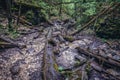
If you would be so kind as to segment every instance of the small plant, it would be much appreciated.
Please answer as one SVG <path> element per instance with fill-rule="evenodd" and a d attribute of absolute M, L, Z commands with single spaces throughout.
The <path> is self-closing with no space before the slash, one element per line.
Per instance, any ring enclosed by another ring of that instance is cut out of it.
<path fill-rule="evenodd" d="M 29 20 L 27 21 L 31 21 L 34 17 L 34 14 L 32 10 L 28 11 L 26 14 L 26 18 Z"/>
<path fill-rule="evenodd" d="M 11 31 L 13 32 L 9 31 L 9 35 L 10 37 L 15 39 L 16 38 L 20 36 L 20 34 L 15 30 Z"/>
<path fill-rule="evenodd" d="M 88 63 L 86 67 L 87 74 L 88 73 L 89 73 L 91 69 L 90 63 Z"/>
<path fill-rule="evenodd" d="M 104 38 L 102 38 L 102 42 L 106 42 L 108 41 Z"/>

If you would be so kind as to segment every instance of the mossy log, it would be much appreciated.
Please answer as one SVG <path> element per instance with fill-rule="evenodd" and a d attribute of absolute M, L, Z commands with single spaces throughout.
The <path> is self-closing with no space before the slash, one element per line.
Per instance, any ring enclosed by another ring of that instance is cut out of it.
<path fill-rule="evenodd" d="M 58 67 L 56 63 L 55 58 L 53 51 L 53 46 L 48 42 L 51 40 L 52 36 L 52 29 L 49 29 L 48 33 L 46 39 L 47 37 L 46 41 L 45 48 L 43 56 L 43 70 L 42 68 L 43 72 L 42 70 L 43 74 L 43 80 L 49 80 L 47 79 L 52 80 L 59 80 L 57 79 L 63 80 L 61 79 L 60 79 L 60 75 L 57 70 Z"/>
<path fill-rule="evenodd" d="M 63 36 L 63 37 L 66 41 L 73 42 L 75 39 L 71 36 Z"/>

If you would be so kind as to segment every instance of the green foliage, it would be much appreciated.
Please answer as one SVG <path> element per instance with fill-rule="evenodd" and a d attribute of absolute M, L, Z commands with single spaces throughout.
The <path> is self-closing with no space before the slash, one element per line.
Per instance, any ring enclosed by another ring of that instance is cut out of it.
<path fill-rule="evenodd" d="M 50 11 L 50 16 L 58 16 L 59 15 L 59 11 L 54 7 L 52 7 Z"/>
<path fill-rule="evenodd" d="M 16 38 L 20 36 L 20 34 L 15 30 L 11 32 L 9 32 L 9 36 L 12 38 Z"/>
<path fill-rule="evenodd" d="M 107 16 L 103 17 L 105 16 L 101 16 L 98 20 L 97 18 L 95 25 L 94 23 L 94 28 L 97 35 L 98 36 L 102 38 L 109 39 L 113 38 L 111 39 L 115 38 L 113 39 L 119 39 L 120 38 L 119 34 L 120 36 L 120 26 L 119 28 L 120 22 L 119 24 L 120 21 L 119 16 L 116 14 L 119 14 L 120 10 L 120 8 L 118 7 L 114 9 L 114 13 L 109 13 Z"/>
<path fill-rule="evenodd" d="M 61 67 L 58 67 L 58 69 L 60 72 L 64 70 L 63 67 L 59 66 Z"/>
<path fill-rule="evenodd" d="M 120 0 L 116 0 L 119 2 L 120 2 Z"/>
<path fill-rule="evenodd" d="M 49 14 L 50 6 L 46 3 L 40 0 L 35 1 L 38 2 L 36 4 L 42 8 L 39 14 L 47 20 L 49 19 Z"/>
<path fill-rule="evenodd" d="M 82 13 L 88 16 L 90 16 L 96 14 L 96 2 L 88 2 L 90 3 L 86 3 L 82 4 L 82 8 L 83 8 L 86 10 Z"/>
<path fill-rule="evenodd" d="M 102 42 L 106 42 L 108 41 L 104 38 L 101 38 Z"/>
<path fill-rule="evenodd" d="M 63 7 L 64 12 L 68 14 L 69 15 L 75 14 L 74 13 L 74 7 L 75 9 L 74 3 L 70 3 L 72 4 L 66 4 L 68 5 L 64 4 Z M 68 2 L 67 0 L 66 2 Z M 69 2 L 70 2 L 70 1 L 69 0 Z"/>
<path fill-rule="evenodd" d="M 16 38 L 20 36 L 18 32 L 17 33 L 17 29 L 16 31 L 15 29 L 11 31 L 11 29 L 10 31 L 8 27 L 7 29 L 2 25 L 0 25 L 0 33 L 2 34 L 3 33 L 7 35 L 12 38 Z"/>
<path fill-rule="evenodd" d="M 3 29 L 4 26 L 0 24 L 0 31 L 1 33 L 5 32 Z"/>
<path fill-rule="evenodd" d="M 22 2 L 23 3 L 24 3 L 35 6 L 41 8 L 39 9 L 31 9 L 27 11 L 25 15 L 26 15 L 27 20 L 33 24 L 37 24 L 41 22 L 42 21 L 48 20 L 49 19 L 50 5 L 41 0 L 21 0 Z"/>
<path fill-rule="evenodd" d="M 43 19 L 43 18 L 47 20 L 51 17 L 54 16 L 52 17 L 57 17 L 59 16 L 60 8 L 62 8 L 62 12 L 61 15 L 62 13 L 61 17 L 64 18 L 64 16 L 62 15 L 67 15 L 74 18 L 77 17 L 77 22 L 81 24 L 80 25 L 84 24 L 85 23 L 89 20 L 91 16 L 95 15 L 102 7 L 101 5 L 103 2 L 107 2 L 108 3 L 114 1 L 112 0 L 52 0 L 51 2 L 51 0 L 46 3 L 44 0 L 22 0 L 22 2 L 29 3 L 33 5 L 41 7 L 41 9 L 39 11 L 39 18 Z M 35 14 L 33 17 L 33 13 L 35 12 L 29 11 L 31 12 L 27 12 L 28 19 L 32 19 L 32 21 L 35 16 Z M 77 2 L 75 7 L 75 3 L 65 4 L 53 5 L 53 1 L 55 3 L 59 3 L 63 2 L 61 3 L 70 2 Z M 76 12 L 75 10 L 76 7 Z"/>
<path fill-rule="evenodd" d="M 26 17 L 28 20 L 32 20 L 34 17 L 34 12 L 31 10 L 29 10 L 28 12 L 27 10 Z"/>
<path fill-rule="evenodd" d="M 49 12 L 48 14 L 47 10 L 42 9 L 40 14 L 41 18 L 45 18 L 47 21 L 49 18 Z"/>

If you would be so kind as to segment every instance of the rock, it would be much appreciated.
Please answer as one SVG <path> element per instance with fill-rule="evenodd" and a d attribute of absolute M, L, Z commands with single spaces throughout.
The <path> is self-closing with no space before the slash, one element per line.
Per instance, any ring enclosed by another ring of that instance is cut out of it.
<path fill-rule="evenodd" d="M 120 76 L 120 73 L 119 73 L 116 71 L 112 69 L 107 69 L 106 71 L 111 74 L 115 76 Z"/>
<path fill-rule="evenodd" d="M 34 72 L 33 71 L 30 75 L 29 74 L 30 78 L 29 80 L 42 80 L 41 76 L 41 72 L 39 70 Z"/>
<path fill-rule="evenodd" d="M 84 47 L 84 48 L 88 45 L 82 40 L 77 40 L 75 41 L 70 44 L 69 43 L 69 48 L 74 49 L 76 49 L 74 48 L 81 46 L 79 47 Z"/>
<path fill-rule="evenodd" d="M 57 58 L 57 61 L 59 65 L 65 68 L 72 68 L 76 62 L 75 59 L 76 54 L 77 56 L 77 52 L 72 52 L 74 51 L 70 49 L 66 49 L 68 50 L 63 51 L 60 56 L 60 57 Z"/>
<path fill-rule="evenodd" d="M 35 53 L 35 52 L 34 48 L 30 47 L 32 48 L 28 48 L 27 52 L 30 54 Z"/>
<path fill-rule="evenodd" d="M 112 57 L 114 58 L 113 59 L 120 61 L 120 55 L 116 55 Z"/>
<path fill-rule="evenodd" d="M 14 75 L 13 77 L 12 75 L 12 80 L 22 80 L 20 76 L 16 75 Z"/>
<path fill-rule="evenodd" d="M 10 69 L 10 72 L 14 75 L 18 75 L 20 71 L 20 66 L 18 64 L 14 64 Z"/>
<path fill-rule="evenodd" d="M 86 58 L 85 58 L 81 56 L 77 55 L 74 57 L 80 61 L 80 64 L 82 64 L 87 61 Z"/>
<path fill-rule="evenodd" d="M 84 42 L 88 44 L 92 43 L 92 41 L 88 39 L 83 39 Z"/>
<path fill-rule="evenodd" d="M 110 80 L 103 77 L 102 76 L 100 73 L 94 70 L 92 72 L 91 70 L 89 77 L 90 75 L 89 80 Z"/>
<path fill-rule="evenodd" d="M 107 56 L 103 50 L 99 50 L 99 55 L 103 56 L 103 57 L 107 58 Z"/>

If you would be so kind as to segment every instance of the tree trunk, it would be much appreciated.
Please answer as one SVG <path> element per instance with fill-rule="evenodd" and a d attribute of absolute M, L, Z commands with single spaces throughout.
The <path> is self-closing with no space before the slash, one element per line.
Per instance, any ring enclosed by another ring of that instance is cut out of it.
<path fill-rule="evenodd" d="M 13 31 L 12 23 L 12 19 L 11 12 L 12 14 L 11 8 L 12 0 L 5 0 L 6 2 L 7 12 L 8 24 L 9 31 Z"/>
<path fill-rule="evenodd" d="M 17 21 L 17 26 L 19 23 L 21 12 L 21 3 L 19 6 L 19 9 Z"/>
<path fill-rule="evenodd" d="M 75 9 L 74 7 L 75 15 L 75 21 L 77 21 L 77 3 L 74 3 Z"/>
<path fill-rule="evenodd" d="M 59 17 L 62 18 L 61 15 L 62 17 L 62 5 L 61 3 L 59 13 Z M 62 0 L 59 1 L 62 3 Z"/>

